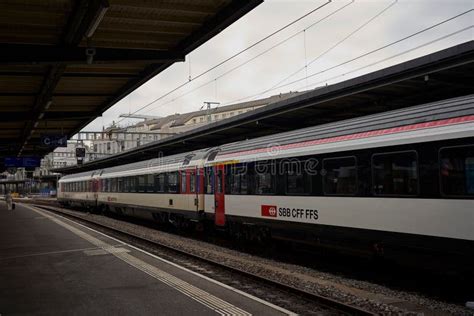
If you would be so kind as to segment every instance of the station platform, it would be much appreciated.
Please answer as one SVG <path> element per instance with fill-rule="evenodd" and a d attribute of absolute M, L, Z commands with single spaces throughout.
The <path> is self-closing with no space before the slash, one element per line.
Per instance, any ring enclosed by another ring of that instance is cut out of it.
<path fill-rule="evenodd" d="M 110 237 L 61 217 L 31 206 L 17 203 L 15 211 L 8 211 L 4 202 L 0 200 L 0 315 L 38 314 L 125 315 L 123 314 L 145 315 L 288 315 L 290 312 L 242 292 L 170 263 L 165 260 Z"/>

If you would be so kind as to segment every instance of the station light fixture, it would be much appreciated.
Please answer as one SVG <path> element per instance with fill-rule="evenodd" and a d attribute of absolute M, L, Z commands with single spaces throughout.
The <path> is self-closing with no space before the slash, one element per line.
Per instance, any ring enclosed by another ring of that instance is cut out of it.
<path fill-rule="evenodd" d="M 100 1 L 100 6 L 90 25 L 85 34 L 86 37 L 88 38 L 92 37 L 107 11 L 108 11 L 109 7 L 109 5 L 108 1 L 102 0 L 104 1 Z"/>
<path fill-rule="evenodd" d="M 44 108 L 44 110 L 50 109 L 49 108 L 52 103 L 52 100 L 48 100 Z"/>

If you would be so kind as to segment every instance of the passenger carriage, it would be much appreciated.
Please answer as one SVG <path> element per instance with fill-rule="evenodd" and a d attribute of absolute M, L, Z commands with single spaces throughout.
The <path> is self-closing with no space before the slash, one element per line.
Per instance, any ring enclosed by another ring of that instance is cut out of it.
<path fill-rule="evenodd" d="M 58 200 L 64 203 L 93 207 L 129 215 L 178 223 L 190 222 L 207 222 L 235 234 L 267 238 L 278 238 L 313 244 L 355 249 L 395 256 L 407 251 L 419 254 L 440 253 L 458 258 L 473 258 L 474 232 L 474 95 L 462 97 L 394 111 L 243 141 L 203 150 L 63 177 L 60 181 Z"/>

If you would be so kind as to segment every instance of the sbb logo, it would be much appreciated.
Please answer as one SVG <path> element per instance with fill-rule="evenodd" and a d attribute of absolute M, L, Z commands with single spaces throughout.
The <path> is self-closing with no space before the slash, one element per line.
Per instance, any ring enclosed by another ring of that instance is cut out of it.
<path fill-rule="evenodd" d="M 261 205 L 261 215 L 267 217 L 277 217 L 277 206 L 271 205 Z"/>

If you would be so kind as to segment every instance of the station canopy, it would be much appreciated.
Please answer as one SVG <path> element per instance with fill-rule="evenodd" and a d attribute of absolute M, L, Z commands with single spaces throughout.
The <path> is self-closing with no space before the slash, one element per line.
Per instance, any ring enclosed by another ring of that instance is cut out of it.
<path fill-rule="evenodd" d="M 71 137 L 94 119 L 135 89 L 174 63 L 184 60 L 186 54 L 190 52 L 260 4 L 262 0 L 164 0 L 158 1 L 136 0 L 7 0 L 0 2 L 0 170 L 4 165 L 4 157 L 15 156 L 42 156 L 54 149 L 49 145 L 62 135 Z"/>

